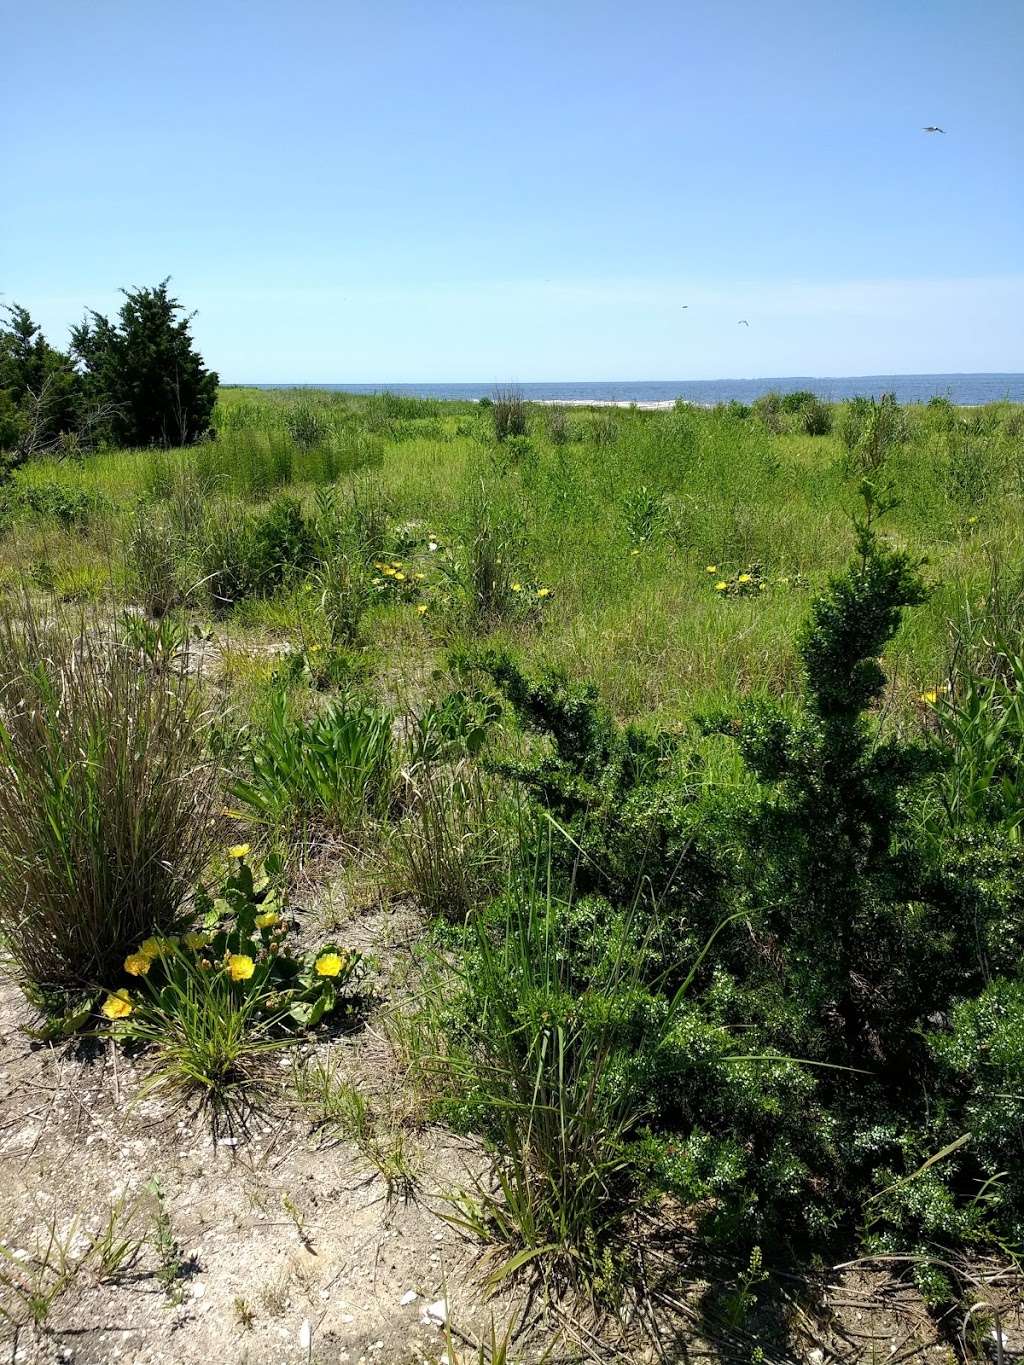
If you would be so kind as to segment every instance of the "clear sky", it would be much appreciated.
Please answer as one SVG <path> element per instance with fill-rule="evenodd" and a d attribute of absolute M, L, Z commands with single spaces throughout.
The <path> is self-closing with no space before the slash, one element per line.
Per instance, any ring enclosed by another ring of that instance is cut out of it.
<path fill-rule="evenodd" d="M 1024 370 L 1024 0 L 857 0 L 633 0 L 475 0 L 0 0 L 0 292 L 30 308 L 58 344 L 86 307 L 116 308 L 118 286 L 172 279 L 177 294 L 198 312 L 194 330 L 207 361 L 228 381 L 600 380 Z"/>

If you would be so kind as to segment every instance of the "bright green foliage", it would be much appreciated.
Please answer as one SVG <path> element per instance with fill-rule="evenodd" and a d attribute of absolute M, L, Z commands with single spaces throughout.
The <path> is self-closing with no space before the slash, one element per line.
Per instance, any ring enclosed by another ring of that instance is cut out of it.
<path fill-rule="evenodd" d="M 356 835 L 371 817 L 384 814 L 392 801 L 396 769 L 391 715 L 352 698 L 339 700 L 308 719 L 298 714 L 286 691 L 275 691 L 265 726 L 243 741 L 242 774 L 232 787 L 234 798 L 252 817 L 274 830 L 292 831 L 312 821 L 321 823 L 343 835 Z"/>
<path fill-rule="evenodd" d="M 486 666 L 527 726 L 547 737 L 547 749 L 500 770 L 521 782 L 563 840 L 549 862 L 553 893 L 506 898 L 475 922 L 464 960 L 465 989 L 452 1001 L 446 1029 L 458 1043 L 464 1099 L 448 1112 L 495 1143 L 503 1200 L 480 1224 L 534 1256 L 587 1261 L 591 1285 L 601 1280 L 625 1208 L 668 1191 L 697 1210 L 706 1239 L 730 1247 L 766 1238 L 795 1252 L 849 1231 L 859 1218 L 877 1245 L 978 1243 L 1014 1234 L 1020 1215 L 1019 1189 L 998 1173 L 997 1116 L 1017 1121 L 1016 1112 L 983 1107 L 990 1090 L 953 1085 L 936 1059 L 956 1057 L 964 1073 L 993 1037 L 998 1054 L 991 1080 L 1012 1110 L 1020 1000 L 1016 987 L 995 987 L 1006 1017 L 956 1010 L 949 1052 L 935 1023 L 982 986 L 987 965 L 1019 972 L 999 945 L 1020 932 L 1020 909 L 1006 855 L 965 848 L 942 857 L 920 835 L 914 807 L 938 759 L 928 745 L 883 736 L 871 714 L 887 683 L 879 659 L 907 608 L 924 602 L 926 591 L 910 557 L 883 544 L 874 525 L 882 510 L 868 487 L 853 563 L 815 603 L 798 645 L 807 683 L 798 713 L 756 702 L 703 727 L 733 738 L 756 783 L 713 798 L 686 787 L 678 743 L 616 726 L 591 690 L 554 673 L 532 682 L 504 657 L 488 656 Z M 561 1152 L 587 1113 L 594 1119 L 574 1172 L 596 1171 L 601 1197 L 570 1226 L 573 1204 L 556 1180 Z"/>
<path fill-rule="evenodd" d="M 529 732 L 542 734 L 548 742 L 537 754 L 523 760 L 496 763 L 496 771 L 523 784 L 542 813 L 550 817 L 563 838 L 556 842 L 553 857 L 580 893 L 594 892 L 626 904 L 639 894 L 654 902 L 689 895 L 703 925 L 713 919 L 717 880 L 713 860 L 695 838 L 690 809 L 693 794 L 673 767 L 679 737 L 665 732 L 650 734 L 635 726 L 619 726 L 600 702 L 592 684 L 572 684 L 562 672 L 551 670 L 537 679 L 529 679 L 506 654 L 484 653 L 475 660 L 494 680 Z"/>
<path fill-rule="evenodd" d="M 202 579 L 216 608 L 223 610 L 246 598 L 267 595 L 282 584 L 293 572 L 311 567 L 315 557 L 315 541 L 312 529 L 299 503 L 291 496 L 281 495 L 262 510 L 256 511 L 233 505 L 212 507 L 206 523 L 205 543 L 200 547 Z"/>
<path fill-rule="evenodd" d="M 199 1088 L 218 1101 L 230 1087 L 252 1081 L 252 1063 L 268 1049 L 282 1046 L 296 1037 L 296 1030 L 312 1028 L 344 1001 L 365 970 L 360 954 L 328 943 L 311 953 L 297 954 L 289 941 L 289 919 L 268 877 L 256 881 L 243 853 L 214 895 L 204 891 L 196 898 L 203 929 L 180 937 L 149 937 L 124 959 L 124 972 L 130 985 L 110 991 L 100 1010 L 124 1039 L 153 1046 L 157 1081 Z"/>
<path fill-rule="evenodd" d="M 72 331 L 72 351 L 84 370 L 86 395 L 110 408 L 108 423 L 115 444 L 130 446 L 188 445 L 204 437 L 210 429 L 218 382 L 217 375 L 205 367 L 190 334 L 191 317 L 168 291 L 168 279 L 153 287 L 127 290 L 116 322 L 94 312 Z"/>

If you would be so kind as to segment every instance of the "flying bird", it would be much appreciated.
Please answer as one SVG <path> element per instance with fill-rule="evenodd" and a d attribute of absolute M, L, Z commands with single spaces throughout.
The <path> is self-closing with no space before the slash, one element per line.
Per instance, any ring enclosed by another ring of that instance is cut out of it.
<path fill-rule="evenodd" d="M 749 327 L 749 322 L 745 319 L 738 320 L 737 325 L 743 325 Z"/>
<path fill-rule="evenodd" d="M 933 125 L 923 127 L 923 131 L 929 134 L 936 134 L 936 133 L 945 135 L 945 130 L 940 127 Z"/>

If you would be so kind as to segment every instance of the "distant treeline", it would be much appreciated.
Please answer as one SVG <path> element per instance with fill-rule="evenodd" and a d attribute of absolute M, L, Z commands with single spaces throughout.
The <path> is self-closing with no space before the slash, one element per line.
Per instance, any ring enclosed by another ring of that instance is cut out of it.
<path fill-rule="evenodd" d="M 193 443 L 209 431 L 219 377 L 206 368 L 189 331 L 192 317 L 169 292 L 167 279 L 154 287 L 124 290 L 125 299 L 114 321 L 93 310 L 72 331 L 70 348 L 64 352 L 49 343 L 24 306 L 9 306 L 0 320 L 0 469 L 12 467 L 35 455 L 63 451 L 71 453 L 98 443 L 119 446 L 179 446 Z"/>

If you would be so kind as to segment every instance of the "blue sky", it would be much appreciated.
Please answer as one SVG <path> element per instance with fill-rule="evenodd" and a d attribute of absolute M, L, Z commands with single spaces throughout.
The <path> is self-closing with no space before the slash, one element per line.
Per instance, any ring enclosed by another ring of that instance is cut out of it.
<path fill-rule="evenodd" d="M 28 306 L 58 343 L 85 307 L 116 308 L 118 287 L 172 277 L 208 362 L 228 381 L 540 380 L 1024 370 L 1024 4 L 1019 0 L 826 2 L 523 0 L 512 2 L 281 0 L 88 0 L 8 0 L 3 9 L 5 79 L 0 94 L 0 292 Z"/>

